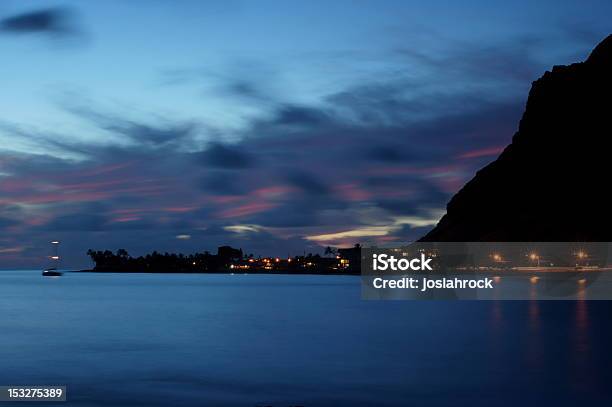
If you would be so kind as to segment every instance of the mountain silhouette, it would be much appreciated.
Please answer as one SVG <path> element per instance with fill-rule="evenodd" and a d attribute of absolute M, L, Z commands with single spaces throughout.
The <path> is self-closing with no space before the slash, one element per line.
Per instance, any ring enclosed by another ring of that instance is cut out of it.
<path fill-rule="evenodd" d="M 612 241 L 612 188 L 610 180 L 612 155 L 611 147 L 612 127 L 612 34 L 595 48 L 586 61 L 565 66 L 555 66 L 532 84 L 525 111 L 512 141 L 495 161 L 480 170 L 448 203 L 446 216 L 420 241 Z"/>

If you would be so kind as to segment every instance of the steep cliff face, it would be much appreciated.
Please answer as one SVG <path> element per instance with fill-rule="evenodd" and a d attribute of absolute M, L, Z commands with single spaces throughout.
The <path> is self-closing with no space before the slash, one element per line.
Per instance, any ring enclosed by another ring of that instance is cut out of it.
<path fill-rule="evenodd" d="M 566 66 L 556 66 L 533 83 L 524 113 L 512 142 L 495 161 L 482 169 L 447 204 L 447 213 L 433 230 L 423 237 L 421 241 L 612 241 L 612 141 L 612 34 L 597 46 L 586 61 Z"/>

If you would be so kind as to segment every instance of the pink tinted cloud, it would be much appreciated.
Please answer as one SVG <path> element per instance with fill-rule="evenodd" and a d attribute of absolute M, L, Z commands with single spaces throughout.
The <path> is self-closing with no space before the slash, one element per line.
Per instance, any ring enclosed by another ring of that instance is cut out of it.
<path fill-rule="evenodd" d="M 230 218 L 241 217 L 267 211 L 279 205 L 268 202 L 252 202 L 246 204 L 227 209 L 221 211 L 217 214 L 219 218 Z"/>
<path fill-rule="evenodd" d="M 19 246 L 17 247 L 0 247 L 0 254 L 6 254 L 19 253 L 23 251 L 24 249 L 25 248 Z"/>
<path fill-rule="evenodd" d="M 60 183 L 61 188 L 65 190 L 74 190 L 78 191 L 83 190 L 91 190 L 102 189 L 106 190 L 111 187 L 119 185 L 123 185 L 127 183 L 125 179 L 118 179 L 114 180 L 105 181 L 89 182 L 84 182 L 68 184 L 64 184 Z"/>
<path fill-rule="evenodd" d="M 123 215 L 125 216 L 121 216 L 111 219 L 111 222 L 117 222 L 117 223 L 134 221 L 142 219 L 140 218 L 142 217 L 135 215 Z"/>
<path fill-rule="evenodd" d="M 503 151 L 505 147 L 503 146 L 498 146 L 496 147 L 492 147 L 479 149 L 465 152 L 459 155 L 458 154 L 458 158 L 463 159 L 468 159 L 484 157 L 495 156 L 499 155 Z"/>
<path fill-rule="evenodd" d="M 386 176 L 399 175 L 433 175 L 456 172 L 461 169 L 458 165 L 445 165 L 429 167 L 421 167 L 405 165 L 399 166 L 391 166 L 383 167 L 383 166 L 371 168 L 366 171 L 368 175 Z"/>
<path fill-rule="evenodd" d="M 112 172 L 128 167 L 134 163 L 132 162 L 127 162 L 125 163 L 120 163 L 105 165 L 97 166 L 83 172 L 78 175 L 85 176 L 89 177 Z"/>
<path fill-rule="evenodd" d="M 363 189 L 356 184 L 352 183 L 353 184 L 343 184 L 335 186 L 334 188 L 340 196 L 344 199 L 348 201 L 352 201 L 359 202 L 365 201 L 371 198 L 371 193 Z"/>
<path fill-rule="evenodd" d="M 416 192 L 407 187 L 402 189 L 398 188 L 396 189 L 390 188 L 377 188 L 375 191 L 375 196 L 378 198 L 386 198 L 390 199 L 395 198 L 403 198 L 405 199 L 415 195 Z"/>
<path fill-rule="evenodd" d="M 228 204 L 240 201 L 242 197 L 238 195 L 211 195 L 206 198 L 211 202 L 217 204 Z"/>
<path fill-rule="evenodd" d="M 4 193 L 14 193 L 22 191 L 27 191 L 33 189 L 33 183 L 30 179 L 13 177 L 0 181 L 0 191 Z"/>
<path fill-rule="evenodd" d="M 163 211 L 173 213 L 185 213 L 193 211 L 198 209 L 198 206 L 176 206 L 174 207 L 167 207 L 162 209 Z"/>
<path fill-rule="evenodd" d="M 123 185 L 119 188 L 100 188 L 100 190 L 87 188 L 71 188 L 65 189 L 60 186 L 56 186 L 57 190 L 53 192 L 32 190 L 6 198 L 0 199 L 0 203 L 9 204 L 44 204 L 60 202 L 80 202 L 97 201 L 110 198 L 116 195 L 122 194 L 144 196 L 153 196 L 162 194 L 164 190 L 163 186 L 157 185 L 140 185 L 136 186 Z"/>
<path fill-rule="evenodd" d="M 52 218 L 48 216 L 37 216 L 35 217 L 31 217 L 25 218 L 23 222 L 28 225 L 31 226 L 38 226 L 43 225 L 49 222 Z"/>
<path fill-rule="evenodd" d="M 140 208 L 120 208 L 118 209 L 113 210 L 109 213 L 114 214 L 137 214 L 146 212 L 150 211 L 148 209 Z"/>
<path fill-rule="evenodd" d="M 434 178 L 432 181 L 443 191 L 447 193 L 451 193 L 452 194 L 458 192 L 461 187 L 466 183 L 466 179 L 462 177 L 452 175 L 450 176 Z"/>
<path fill-rule="evenodd" d="M 380 236 L 375 238 L 374 240 L 375 240 L 382 243 L 391 242 L 395 241 L 400 240 L 400 237 L 391 235 L 387 235 L 389 236 Z"/>
<path fill-rule="evenodd" d="M 112 198 L 119 195 L 155 196 L 163 193 L 165 189 L 164 180 L 139 177 L 130 177 L 129 175 L 111 174 L 129 165 L 128 163 L 114 165 L 93 167 L 93 169 L 83 168 L 77 171 L 49 174 L 45 173 L 29 174 L 25 176 L 13 176 L 0 181 L 0 192 L 4 195 L 0 199 L 0 203 L 9 204 L 40 204 L 81 202 L 102 200 Z"/>
<path fill-rule="evenodd" d="M 280 196 L 288 194 L 296 190 L 290 186 L 282 185 L 275 185 L 259 188 L 251 192 L 250 195 L 262 197 Z"/>
<path fill-rule="evenodd" d="M 45 204 L 59 202 L 80 202 L 100 200 L 109 197 L 109 194 L 102 192 L 65 193 L 60 192 L 56 193 L 38 193 L 34 192 L 33 194 L 0 199 L 0 203 L 7 204 Z"/>

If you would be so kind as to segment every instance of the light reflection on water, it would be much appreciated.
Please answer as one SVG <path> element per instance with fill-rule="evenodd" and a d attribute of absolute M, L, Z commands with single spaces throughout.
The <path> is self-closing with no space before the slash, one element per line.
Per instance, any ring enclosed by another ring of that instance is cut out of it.
<path fill-rule="evenodd" d="M 611 400 L 608 383 L 612 383 L 609 322 L 612 305 L 605 301 L 586 301 L 583 292 L 577 301 L 361 301 L 360 278 L 339 276 L 173 275 L 68 274 L 58 279 L 43 279 L 38 272 L 0 272 L 0 384 L 68 384 L 69 405 L 112 405 L 251 406 L 262 403 L 278 406 L 300 403 L 307 406 L 387 406 L 424 405 L 431 406 L 600 405 Z"/>
<path fill-rule="evenodd" d="M 592 382 L 595 378 L 591 376 L 589 369 L 591 355 L 589 331 L 588 301 L 585 300 L 586 292 L 586 288 L 581 288 L 578 293 L 578 300 L 575 305 L 575 327 L 573 337 L 573 345 L 574 351 L 573 366 L 574 378 L 573 383 L 576 389 L 580 391 L 587 392 L 592 389 Z"/>

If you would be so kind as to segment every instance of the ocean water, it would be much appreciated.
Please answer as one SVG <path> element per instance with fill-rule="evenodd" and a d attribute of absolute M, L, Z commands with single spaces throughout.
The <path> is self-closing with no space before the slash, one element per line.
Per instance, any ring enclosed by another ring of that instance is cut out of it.
<path fill-rule="evenodd" d="M 362 301 L 359 277 L 339 276 L 102 274 L 67 274 L 60 278 L 41 278 L 39 271 L 0 271 L 0 385 L 66 385 L 68 400 L 64 405 L 79 406 L 430 406 L 603 405 L 612 402 L 612 303 L 605 301 L 480 301 L 444 301 L 422 302 L 398 301 Z"/>

